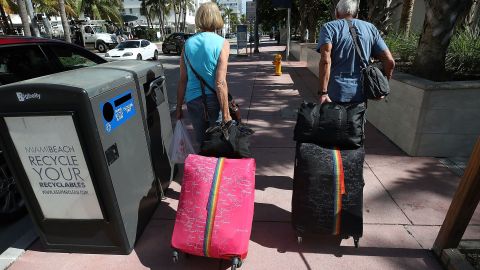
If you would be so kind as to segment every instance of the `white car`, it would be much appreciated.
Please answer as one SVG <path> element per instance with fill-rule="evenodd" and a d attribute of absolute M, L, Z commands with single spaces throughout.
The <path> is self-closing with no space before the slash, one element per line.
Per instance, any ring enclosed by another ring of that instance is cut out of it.
<path fill-rule="evenodd" d="M 118 44 L 114 49 L 110 50 L 104 55 L 107 60 L 120 60 L 133 59 L 142 60 L 151 59 L 158 60 L 158 50 L 156 45 L 148 41 L 149 40 L 140 39 L 138 40 L 130 40 L 124 41 Z"/>

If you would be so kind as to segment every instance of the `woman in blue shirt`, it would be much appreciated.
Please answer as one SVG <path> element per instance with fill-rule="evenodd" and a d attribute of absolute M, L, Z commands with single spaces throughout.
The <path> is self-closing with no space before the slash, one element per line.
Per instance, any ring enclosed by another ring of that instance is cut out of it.
<path fill-rule="evenodd" d="M 228 89 L 226 79 L 227 68 L 230 51 L 230 47 L 229 42 L 214 32 L 222 28 L 224 23 L 221 16 L 218 6 L 211 1 L 200 6 L 195 17 L 195 23 L 201 32 L 189 38 L 186 42 L 180 58 L 180 80 L 177 90 L 177 108 L 176 115 L 177 119 L 182 119 L 182 106 L 185 101 L 193 125 L 198 143 L 201 144 L 204 139 L 204 134 L 207 128 L 215 125 L 220 121 L 227 122 L 232 120 L 229 113 L 228 98 Z M 206 108 L 202 95 L 202 91 L 200 81 L 192 70 L 192 67 L 200 77 L 201 76 L 206 83 L 216 90 L 216 94 L 207 87 L 204 87 L 206 98 Z"/>

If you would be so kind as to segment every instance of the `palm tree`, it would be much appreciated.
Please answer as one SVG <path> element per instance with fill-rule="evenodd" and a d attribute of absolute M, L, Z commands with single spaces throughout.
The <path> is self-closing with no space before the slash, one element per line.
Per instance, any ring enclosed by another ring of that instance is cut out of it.
<path fill-rule="evenodd" d="M 121 23 L 122 21 L 120 13 L 120 9 L 124 6 L 122 0 L 78 0 L 76 10 L 78 14 L 82 13 L 82 12 L 91 16 L 91 19 L 101 19 L 108 20 L 112 21 L 116 23 Z"/>
<path fill-rule="evenodd" d="M 223 13 L 227 20 L 227 33 L 230 33 L 230 19 L 233 13 L 233 10 L 229 8 L 225 8 L 223 11 L 225 12 Z"/>
<path fill-rule="evenodd" d="M 25 0 L 17 0 L 18 10 L 22 23 L 25 37 L 26 36 L 31 36 L 30 26 L 29 22 L 28 15 L 25 2 L 23 1 Z"/>
<path fill-rule="evenodd" d="M 399 27 L 399 31 L 405 35 L 407 37 L 409 34 L 410 30 L 413 11 L 415 0 L 404 0 L 403 3 L 402 11 L 401 16 Z"/>
<path fill-rule="evenodd" d="M 426 13 L 422 32 L 417 49 L 412 71 L 417 75 L 429 79 L 441 79 L 445 74 L 445 62 L 446 52 L 452 37 L 455 31 L 455 26 L 465 19 L 466 15 L 470 10 L 473 4 L 473 0 L 425 0 L 426 8 Z"/>
<path fill-rule="evenodd" d="M 65 6 L 65 1 L 63 0 L 58 0 L 59 8 L 60 15 L 64 32 L 64 35 L 66 42 L 71 43 L 70 28 L 67 19 L 66 11 Z"/>

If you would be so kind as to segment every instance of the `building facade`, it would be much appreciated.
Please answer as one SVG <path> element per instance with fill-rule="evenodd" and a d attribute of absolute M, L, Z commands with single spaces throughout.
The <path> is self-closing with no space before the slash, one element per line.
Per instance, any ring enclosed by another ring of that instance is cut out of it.
<path fill-rule="evenodd" d="M 139 25 L 143 26 L 147 26 L 147 18 L 141 14 L 141 1 L 137 0 L 123 0 L 123 4 L 124 6 L 123 10 L 123 14 L 136 16 L 138 18 L 136 21 L 132 21 L 130 25 L 135 26 Z M 193 9 L 188 8 L 185 15 L 186 21 L 186 31 L 191 33 L 195 32 L 195 13 L 198 8 L 201 4 L 206 2 L 210 2 L 210 0 L 190 0 L 193 5 Z M 175 14 L 172 9 L 166 17 L 165 22 L 165 26 L 168 34 L 169 33 L 173 32 L 175 28 Z M 154 18 L 153 23 L 154 27 L 159 27 L 159 18 Z"/>

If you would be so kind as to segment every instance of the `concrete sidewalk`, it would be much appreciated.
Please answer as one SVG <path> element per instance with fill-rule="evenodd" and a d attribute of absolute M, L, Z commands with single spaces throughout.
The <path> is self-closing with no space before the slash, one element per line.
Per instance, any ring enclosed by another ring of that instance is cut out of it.
<path fill-rule="evenodd" d="M 435 158 L 415 158 L 407 156 L 371 125 L 367 125 L 365 146 L 367 154 L 364 166 L 365 185 L 364 196 L 364 236 L 360 240 L 360 248 L 354 248 L 352 239 L 338 239 L 334 237 L 304 238 L 303 243 L 298 244 L 290 222 L 290 217 L 295 145 L 292 139 L 296 116 L 295 111 L 303 100 L 314 101 L 318 80 L 301 62 L 284 63 L 283 76 L 273 76 L 273 54 L 285 48 L 277 46 L 262 47 L 259 55 L 244 58 L 232 56 L 229 68 L 229 89 L 241 105 L 243 117 L 256 132 L 251 139 L 251 147 L 257 162 L 256 191 L 254 220 L 248 256 L 241 269 L 277 269 L 281 270 L 300 269 L 443 269 L 430 250 L 447 211 L 460 178 Z M 131 254 L 127 256 L 54 253 L 44 252 L 38 241 L 8 269 L 66 269 L 70 270 L 83 269 L 227 269 L 231 264 L 227 261 L 196 257 L 181 257 L 177 265 L 172 262 L 170 244 L 181 181 L 181 177 L 173 182 L 165 200 L 158 209 Z M 466 239 L 480 239 L 480 213 L 478 208 L 464 237 Z"/>

